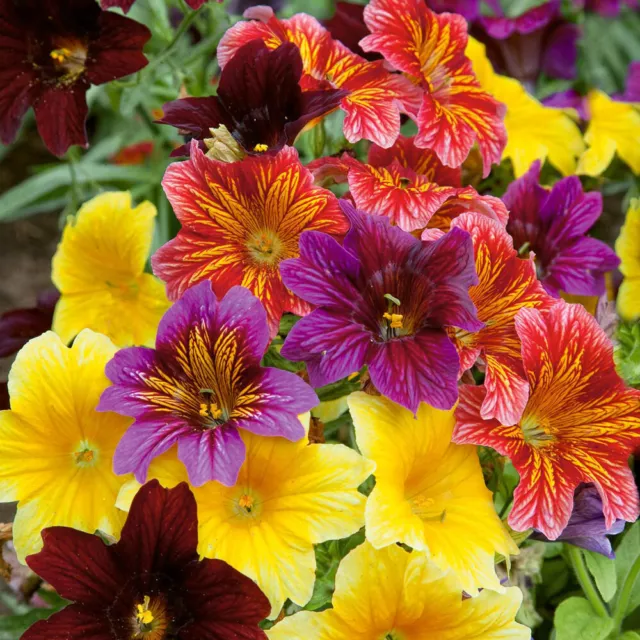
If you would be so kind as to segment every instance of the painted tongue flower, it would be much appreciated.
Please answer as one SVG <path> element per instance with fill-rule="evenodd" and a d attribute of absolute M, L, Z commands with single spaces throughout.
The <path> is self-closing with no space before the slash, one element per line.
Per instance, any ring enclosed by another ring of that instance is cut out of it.
<path fill-rule="evenodd" d="M 346 555 L 337 571 L 331 608 L 321 612 L 303 611 L 288 617 L 274 626 L 267 634 L 270 640 L 422 640 L 429 638 L 440 640 L 529 640 L 532 631 L 514 621 L 522 600 L 519 588 L 511 587 L 502 595 L 486 589 L 476 597 L 463 599 L 456 580 L 451 574 L 445 576 L 424 554 L 408 553 L 396 544 L 377 551 L 367 541 Z"/>
<path fill-rule="evenodd" d="M 29 107 L 33 106 L 39 132 L 47 148 L 59 157 L 73 144 L 88 146 L 85 125 L 87 110 L 85 95 L 91 84 L 99 85 L 136 72 L 148 63 L 141 50 L 152 34 L 145 26 L 115 13 L 102 11 L 94 0 L 0 0 L 0 74 L 2 85 L 0 92 L 0 139 L 7 145 L 14 140 L 22 119 Z"/>
<path fill-rule="evenodd" d="M 510 458 L 520 477 L 520 482 L 514 493 L 514 505 L 509 516 L 509 526 L 520 532 L 533 527 L 552 540 L 558 538 L 569 522 L 574 501 L 574 490 L 580 483 L 593 482 L 601 497 L 606 527 L 610 528 L 617 519 L 634 522 L 639 514 L 638 492 L 628 462 L 628 457 L 640 444 L 640 392 L 626 387 L 614 368 L 612 343 L 593 317 L 580 305 L 572 305 L 560 301 L 547 310 L 522 308 L 516 318 L 516 330 L 521 341 L 523 362 L 530 388 L 530 397 L 517 425 L 508 426 L 495 419 L 483 419 L 479 411 L 487 392 L 480 386 L 463 386 L 460 391 L 460 402 L 456 411 L 457 422 L 453 437 L 454 442 L 487 446 Z"/>
<path fill-rule="evenodd" d="M 637 320 L 640 316 L 640 245 L 639 241 L 640 235 L 640 200 L 633 199 L 626 214 L 626 218 L 616 241 L 616 251 L 621 260 L 620 269 L 624 277 L 617 296 L 617 309 L 623 319 L 630 321 Z"/>
<path fill-rule="evenodd" d="M 221 638 L 241 638 L 245 640 L 266 640 L 266 634 L 257 625 L 269 612 L 269 602 L 254 582 L 221 560 L 198 559 L 198 524 L 196 502 L 186 483 L 168 490 L 153 481 L 142 488 L 134 500 L 119 541 L 109 547 L 97 536 L 62 527 L 48 528 L 43 533 L 44 547 L 40 553 L 28 557 L 27 562 L 31 569 L 53 586 L 60 595 L 73 603 L 45 620 L 37 622 L 22 636 L 23 640 L 50 640 L 54 638 L 73 640 L 161 640 L 180 639 L 217 640 Z"/>
<path fill-rule="evenodd" d="M 152 258 L 154 273 L 167 282 L 168 297 L 175 300 L 194 284 L 205 280 L 211 281 L 215 294 L 222 297 L 233 285 L 243 285 L 252 291 L 265 305 L 272 337 L 277 333 L 281 316 L 286 310 L 302 316 L 308 312 L 310 307 L 283 285 L 279 270 L 280 261 L 299 256 L 298 240 L 304 230 L 320 230 L 340 236 L 347 230 L 347 222 L 339 207 L 337 198 L 329 191 L 313 185 L 311 174 L 300 162 L 295 148 L 286 147 L 274 156 L 255 156 L 238 163 L 226 164 L 209 159 L 192 141 L 191 159 L 187 161 L 173 164 L 168 168 L 163 181 L 164 188 L 182 227 L 175 238 L 158 250 Z"/>
<path fill-rule="evenodd" d="M 453 14 L 436 14 L 428 8 L 423 0 L 372 0 L 364 10 L 365 21 L 371 33 L 360 42 L 364 51 L 379 51 L 393 67 L 407 75 L 422 91 L 421 104 L 409 113 L 419 126 L 415 142 L 418 146 L 432 149 L 446 166 L 459 167 L 469 154 L 473 145 L 477 143 L 483 158 L 484 176 L 488 175 L 492 163 L 499 163 L 506 143 L 506 137 L 503 120 L 504 106 L 483 90 L 475 77 L 470 61 L 465 54 L 468 37 L 466 22 L 462 16 Z"/>
<path fill-rule="evenodd" d="M 119 351 L 105 369 L 113 384 L 102 396 L 98 410 L 113 411 L 135 418 L 135 422 L 119 442 L 114 458 L 114 471 L 120 474 L 134 472 L 139 482 L 145 481 L 151 460 L 178 443 L 178 456 L 187 468 L 190 481 L 195 487 L 214 479 L 228 486 L 234 485 L 245 456 L 245 448 L 238 431 L 242 429 L 268 436 L 280 436 L 293 440 L 301 439 L 305 433 L 297 417 L 318 403 L 315 393 L 301 378 L 289 372 L 260 366 L 269 338 L 265 311 L 259 301 L 244 287 L 232 287 L 220 302 L 212 292 L 210 283 L 204 282 L 187 291 L 169 310 L 160 322 L 155 348 L 133 347 Z"/>
<path fill-rule="evenodd" d="M 468 294 L 468 287 L 477 283 L 470 236 L 457 228 L 435 242 L 423 242 L 389 223 L 388 219 L 359 212 L 344 200 L 341 206 L 353 225 L 342 246 L 326 234 L 307 232 L 300 237 L 301 258 L 283 262 L 281 269 L 284 282 L 295 292 L 317 308 L 296 324 L 287 337 L 281 352 L 285 358 L 306 361 L 312 386 L 318 387 L 335 381 L 367 365 L 373 383 L 380 392 L 414 412 L 423 400 L 440 409 L 451 409 L 457 398 L 457 376 L 460 361 L 444 326 L 454 326 L 473 332 L 481 328 Z"/>
<path fill-rule="evenodd" d="M 116 7 L 122 9 L 126 14 L 130 9 L 136 0 L 101 0 L 101 7 L 104 9 Z M 185 0 L 186 3 L 191 9 L 196 10 L 200 8 L 208 0 Z M 216 0 L 219 2 L 223 0 Z"/>
<path fill-rule="evenodd" d="M 619 260 L 612 249 L 603 242 L 585 235 L 597 220 L 602 210 L 602 198 L 599 192 L 583 192 L 579 179 L 573 176 L 562 179 L 556 183 L 550 191 L 539 185 L 541 163 L 537 160 L 525 175 L 511 184 L 502 198 L 510 212 L 507 230 L 514 240 L 514 246 L 521 255 L 531 250 L 535 255 L 538 276 L 547 292 L 557 297 L 561 291 L 571 294 L 584 295 L 602 295 L 605 290 L 604 274 L 618 266 Z"/>
<path fill-rule="evenodd" d="M 358 42 L 366 36 L 369 32 L 364 22 L 364 5 L 339 0 L 335 4 L 336 6 L 334 15 L 329 19 L 324 21 L 324 25 L 330 33 L 333 39 L 339 41 L 354 53 L 370 61 L 377 60 L 383 58 L 380 54 L 373 52 L 367 52 L 363 51 Z"/>
<path fill-rule="evenodd" d="M 246 154 L 276 153 L 285 145 L 291 145 L 306 125 L 336 109 L 347 92 L 330 88 L 303 92 L 299 84 L 303 68 L 299 50 L 293 43 L 287 42 L 272 50 L 261 40 L 253 40 L 237 50 L 221 73 L 217 96 L 198 98 L 185 98 L 166 103 L 163 108 L 164 116 L 158 122 L 175 126 L 207 146 L 211 157 L 227 161 L 239 159 Z M 185 145 L 172 152 L 174 156 L 188 154 L 189 146 Z M 225 154 L 220 151 L 219 146 L 226 141 Z"/>

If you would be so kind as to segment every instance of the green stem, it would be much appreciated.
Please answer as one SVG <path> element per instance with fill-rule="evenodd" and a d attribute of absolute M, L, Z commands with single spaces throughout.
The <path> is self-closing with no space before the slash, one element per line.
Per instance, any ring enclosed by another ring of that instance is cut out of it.
<path fill-rule="evenodd" d="M 614 614 L 614 628 L 619 634 L 627 611 L 635 582 L 640 574 L 640 555 L 634 562 L 623 584 Z"/>
<path fill-rule="evenodd" d="M 570 545 L 566 545 L 568 550 L 568 554 L 574 571 L 578 581 L 587 599 L 590 603 L 594 611 L 601 617 L 609 617 L 608 611 L 590 577 L 581 550 L 577 547 Z"/>

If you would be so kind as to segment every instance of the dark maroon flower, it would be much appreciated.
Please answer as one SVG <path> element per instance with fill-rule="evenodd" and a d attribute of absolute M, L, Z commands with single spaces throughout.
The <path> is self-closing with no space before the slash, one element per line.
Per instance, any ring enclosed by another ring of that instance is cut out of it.
<path fill-rule="evenodd" d="M 21 121 L 29 107 L 33 106 L 39 133 L 48 149 L 59 157 L 73 144 L 88 146 L 85 124 L 87 115 L 86 92 L 91 84 L 99 85 L 136 72 L 148 63 L 141 50 L 152 34 L 145 26 L 115 13 L 102 11 L 94 0 L 0 0 L 0 139 L 7 145 L 14 140 Z"/>
<path fill-rule="evenodd" d="M 252 7 L 259 6 L 269 6 L 275 13 L 281 10 L 284 4 L 284 0 L 230 0 L 226 8 L 228 13 L 234 15 L 243 15 L 246 10 Z"/>
<path fill-rule="evenodd" d="M 306 362 L 311 383 L 315 387 L 331 383 L 356 371 L 367 363 L 373 384 L 383 395 L 415 412 L 422 401 L 440 409 L 450 409 L 456 401 L 459 357 L 445 327 L 453 326 L 472 332 L 483 328 L 468 293 L 469 287 L 477 283 L 471 239 L 468 233 L 456 228 L 434 242 L 422 241 L 390 224 L 386 217 L 368 215 L 354 209 L 345 199 L 340 204 L 352 225 L 342 246 L 328 234 L 312 231 L 304 232 L 300 239 L 300 258 L 285 260 L 280 267 L 284 284 L 299 296 L 317 308 L 298 322 L 289 333 L 280 353 L 288 359 Z"/>
<path fill-rule="evenodd" d="M 332 89 L 303 92 L 299 84 L 302 75 L 303 65 L 298 47 L 292 43 L 285 43 L 271 51 L 262 40 L 253 40 L 240 48 L 221 73 L 217 96 L 211 97 L 179 99 L 163 105 L 164 117 L 157 122 L 174 126 L 198 140 L 210 139 L 214 133 L 210 130 L 224 125 L 238 145 L 248 154 L 275 153 L 287 145 L 292 145 L 296 137 L 307 124 L 337 108 L 342 98 L 346 95 L 345 91 Z M 189 154 L 187 145 L 173 152 L 173 156 Z"/>
<path fill-rule="evenodd" d="M 338 1 L 334 15 L 329 19 L 324 21 L 324 25 L 330 33 L 333 39 L 338 40 L 353 52 L 368 60 L 376 60 L 383 58 L 378 52 L 365 52 L 360 46 L 358 42 L 370 33 L 364 22 L 363 14 L 365 6 L 361 4 L 354 4 L 350 2 Z"/>
<path fill-rule="evenodd" d="M 573 510 L 567 526 L 556 540 L 563 541 L 578 547 L 599 553 L 611 559 L 615 557 L 612 546 L 606 535 L 616 535 L 623 531 L 625 524 L 624 520 L 616 520 L 611 528 L 607 529 L 603 512 L 602 500 L 595 486 L 590 484 L 582 484 L 575 490 Z M 535 533 L 532 537 L 539 540 L 549 540 L 542 533 Z"/>
<path fill-rule="evenodd" d="M 480 15 L 480 0 L 426 0 L 427 6 L 438 13 L 447 12 L 461 14 L 468 21 L 475 21 Z"/>
<path fill-rule="evenodd" d="M 40 335 L 51 328 L 55 306 L 59 298 L 59 292 L 55 290 L 50 290 L 40 294 L 35 307 L 10 310 L 0 315 L 0 358 L 8 357 L 16 353 L 31 339 Z"/>
<path fill-rule="evenodd" d="M 10 399 L 8 391 L 8 383 L 5 381 L 0 381 L 0 411 L 4 410 L 8 410 L 10 407 Z"/>
<path fill-rule="evenodd" d="M 28 566 L 56 589 L 60 596 L 73 603 L 45 620 L 36 623 L 25 632 L 21 640 L 118 640 L 129 639 L 152 640 L 266 640 L 266 635 L 257 625 L 270 611 L 268 600 L 254 582 L 221 560 L 200 559 L 197 550 L 198 537 L 196 502 L 187 484 L 183 483 L 172 489 L 163 489 L 156 480 L 140 489 L 133 502 L 119 542 L 108 547 L 99 537 L 66 527 L 49 527 L 42 532 L 44 547 L 40 553 L 26 557 Z"/>
<path fill-rule="evenodd" d="M 557 297 L 561 291 L 577 295 L 602 295 L 605 290 L 604 274 L 618 266 L 619 260 L 614 251 L 603 242 L 586 235 L 602 213 L 602 195 L 597 192 L 584 193 L 579 178 L 572 176 L 559 180 L 550 191 L 539 185 L 541 163 L 536 161 L 525 175 L 513 182 L 508 188 L 502 199 L 509 212 L 507 230 L 514 240 L 514 246 L 524 256 L 528 256 L 530 250 L 534 253 L 539 278 L 548 293 Z"/>
<path fill-rule="evenodd" d="M 126 14 L 129 10 L 136 0 L 101 0 L 101 5 L 103 9 L 114 8 L 121 8 Z M 185 0 L 186 4 L 191 8 L 195 10 L 199 9 L 208 0 Z M 218 0 L 216 1 L 220 2 L 223 0 Z"/>

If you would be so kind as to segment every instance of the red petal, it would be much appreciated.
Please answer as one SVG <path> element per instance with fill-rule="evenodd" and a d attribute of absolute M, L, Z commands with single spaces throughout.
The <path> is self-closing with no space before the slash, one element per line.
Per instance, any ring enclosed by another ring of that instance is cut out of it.
<path fill-rule="evenodd" d="M 57 639 L 72 640 L 113 640 L 112 630 L 108 619 L 101 608 L 94 610 L 86 610 L 80 605 L 70 605 L 45 620 L 38 621 L 33 625 L 21 636 L 21 640 L 53 640 Z M 109 602 L 102 602 L 103 606 Z"/>

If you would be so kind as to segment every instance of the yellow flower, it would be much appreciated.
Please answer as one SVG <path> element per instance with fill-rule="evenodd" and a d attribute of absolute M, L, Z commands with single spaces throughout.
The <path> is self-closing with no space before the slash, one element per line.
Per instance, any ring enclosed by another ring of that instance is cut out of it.
<path fill-rule="evenodd" d="M 52 280 L 61 293 L 54 317 L 53 328 L 66 344 L 85 327 L 106 334 L 117 346 L 142 345 L 153 346 L 158 322 L 169 306 L 162 283 L 151 274 L 144 273 L 144 267 L 150 252 L 156 209 L 150 202 L 144 202 L 133 210 L 129 192 L 108 192 L 95 197 L 83 205 L 75 217 L 70 219 L 66 226 L 52 265 Z"/>
<path fill-rule="evenodd" d="M 579 128 L 565 110 L 544 106 L 527 92 L 518 81 L 495 73 L 486 55 L 485 46 L 473 38 L 469 38 L 466 54 L 472 61 L 474 70 L 483 89 L 491 94 L 498 100 L 506 105 L 505 125 L 507 133 L 507 144 L 502 157 L 511 159 L 516 177 L 521 177 L 535 160 L 548 161 L 565 176 L 575 172 L 577 158 L 584 150 L 584 142 Z"/>
<path fill-rule="evenodd" d="M 531 631 L 513 620 L 522 600 L 520 589 L 513 587 L 500 594 L 486 590 L 476 597 L 463 599 L 457 584 L 449 575 L 443 575 L 424 554 L 408 553 L 396 545 L 377 550 L 366 542 L 347 555 L 338 568 L 333 599 L 333 608 L 318 613 L 303 611 L 285 619 L 266 633 L 271 640 L 529 640 Z"/>
<path fill-rule="evenodd" d="M 445 411 L 437 410 L 424 403 L 420 405 L 417 415 L 385 398 L 358 392 L 350 396 L 349 402 L 358 444 L 364 457 L 376 463 L 376 485 L 366 504 L 366 536 L 374 547 L 381 548 L 401 542 L 430 556 L 433 562 L 444 571 L 450 570 L 456 576 L 461 590 L 474 595 L 478 588 L 502 589 L 495 571 L 495 553 L 505 556 L 518 553 L 518 549 L 495 512 L 491 492 L 486 488 L 475 446 L 451 444 L 451 437 L 455 422 L 453 410 Z"/>
<path fill-rule="evenodd" d="M 604 93 L 598 90 L 592 90 L 587 96 L 590 118 L 589 125 L 585 134 L 585 140 L 589 146 L 580 159 L 576 173 L 597 176 L 602 174 L 610 164 L 616 152 L 621 159 L 630 167 L 635 174 L 640 174 L 640 114 L 634 105 L 627 103 L 614 101 Z"/>
<path fill-rule="evenodd" d="M 42 546 L 40 532 L 45 527 L 61 525 L 92 533 L 99 529 L 110 535 L 118 536 L 126 514 L 114 507 L 118 493 L 126 478 L 116 476 L 112 470 L 112 456 L 117 443 L 132 421 L 114 413 L 95 411 L 100 395 L 109 383 L 103 371 L 117 349 L 108 338 L 85 329 L 76 338 L 71 348 L 66 347 L 56 333 L 48 332 L 28 342 L 18 354 L 9 375 L 10 410 L 0 412 L 0 501 L 19 501 L 14 527 L 14 540 L 19 559 L 23 562 L 26 555 L 37 552 Z"/>
<path fill-rule="evenodd" d="M 618 293 L 617 305 L 620 315 L 626 320 L 635 320 L 640 318 L 640 199 L 633 199 L 631 203 L 625 221 L 615 245 L 617 253 L 621 260 L 620 270 L 624 277 Z"/>
<path fill-rule="evenodd" d="M 324 444 L 309 445 L 306 440 L 291 442 L 282 438 L 268 438 L 241 431 L 247 449 L 246 458 L 235 487 L 226 487 L 214 481 L 192 489 L 198 505 L 199 535 L 199 553 L 205 557 L 222 559 L 257 582 L 272 604 L 271 618 L 277 616 L 287 598 L 303 607 L 312 596 L 315 574 L 314 544 L 351 535 L 364 525 L 365 497 L 356 489 L 371 473 L 374 467 L 354 451 L 342 445 Z M 157 479 L 167 488 L 186 480 L 184 465 L 177 460 L 175 452 L 170 451 L 152 461 L 148 477 Z M 134 481 L 124 488 L 118 503 L 124 508 L 130 503 L 138 485 Z"/>

